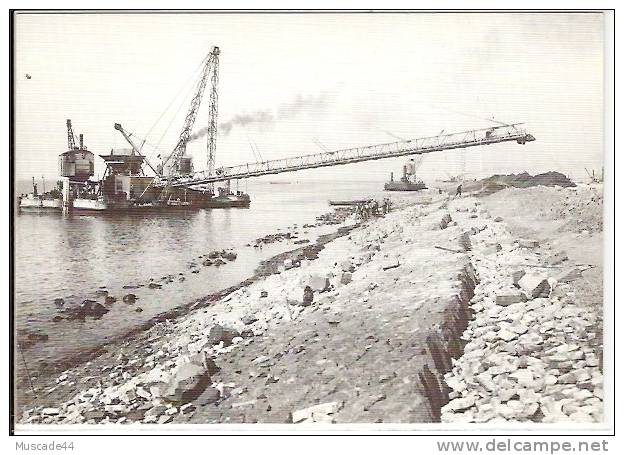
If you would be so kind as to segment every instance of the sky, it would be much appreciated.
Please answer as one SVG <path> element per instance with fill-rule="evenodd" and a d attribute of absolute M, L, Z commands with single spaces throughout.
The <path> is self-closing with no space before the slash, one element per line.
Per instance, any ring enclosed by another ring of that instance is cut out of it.
<path fill-rule="evenodd" d="M 603 102 L 604 18 L 601 13 L 555 13 L 235 14 L 21 14 L 16 15 L 14 47 L 15 169 L 17 178 L 57 176 L 57 156 L 67 149 L 66 119 L 72 119 L 75 134 L 84 133 L 86 147 L 97 155 L 128 146 L 113 124 L 117 121 L 144 143 L 143 153 L 151 157 L 171 151 L 177 142 L 204 57 L 215 44 L 221 48 L 219 71 L 219 134 L 217 140 L 217 167 L 393 141 L 497 125 L 491 119 L 504 122 L 526 122 L 525 128 L 538 140 L 524 145 L 509 143 L 425 155 L 419 173 L 422 179 L 444 178 L 464 172 L 470 179 L 498 173 L 559 171 L 576 178 L 585 178 L 585 168 L 599 170 L 603 163 L 604 135 Z M 391 159 L 267 177 L 272 180 L 386 180 L 392 170 L 399 174 L 404 158 Z M 206 169 L 206 138 L 201 138 L 187 145 L 197 170 Z M 197 132 L 207 125 L 209 99 L 207 90 L 193 130 Z M 105 171 L 101 160 L 96 157 L 96 177 Z"/>

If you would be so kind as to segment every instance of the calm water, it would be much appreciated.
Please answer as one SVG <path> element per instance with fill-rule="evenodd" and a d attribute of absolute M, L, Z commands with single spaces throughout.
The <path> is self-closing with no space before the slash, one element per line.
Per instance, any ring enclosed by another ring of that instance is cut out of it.
<path fill-rule="evenodd" d="M 314 223 L 316 216 L 329 210 L 327 199 L 361 198 L 366 196 L 383 197 L 382 182 L 358 183 L 281 184 L 275 185 L 263 182 L 249 182 L 247 189 L 252 197 L 251 209 L 216 209 L 166 215 L 75 215 L 65 216 L 55 213 L 22 213 L 15 216 L 15 328 L 42 329 L 50 338 L 24 350 L 31 370 L 35 370 L 42 360 L 49 363 L 102 343 L 159 313 L 237 283 L 250 276 L 260 260 L 297 247 L 291 241 L 266 245 L 262 250 L 244 246 L 257 238 L 281 230 L 297 231 L 300 238 L 314 239 L 320 234 L 333 231 L 331 226 L 310 230 L 300 227 L 306 223 Z M 79 303 L 88 298 L 103 302 L 103 297 L 96 297 L 95 290 L 103 286 L 119 300 L 110 307 L 110 312 L 99 320 L 53 322 L 52 318 L 59 313 L 53 302 L 55 298 L 62 298 L 68 303 Z M 202 266 L 200 256 L 221 248 L 234 248 L 239 255 L 236 261 L 220 268 Z M 152 279 L 158 281 L 166 275 L 173 275 L 175 280 L 159 289 L 122 289 L 128 285 L 146 285 Z M 139 296 L 134 306 L 120 302 L 123 295 L 131 292 Z M 192 274 L 188 265 L 193 262 L 198 264 L 201 273 Z M 18 193 L 30 190 L 26 182 L 17 187 Z M 144 312 L 136 313 L 136 307 L 141 307 Z M 178 281 L 181 272 L 186 281 Z"/>

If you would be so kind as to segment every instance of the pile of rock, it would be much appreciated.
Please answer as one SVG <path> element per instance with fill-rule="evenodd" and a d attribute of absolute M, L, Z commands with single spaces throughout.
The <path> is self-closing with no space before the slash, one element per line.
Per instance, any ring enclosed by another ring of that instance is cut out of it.
<path fill-rule="evenodd" d="M 355 209 L 351 207 L 339 207 L 333 211 L 316 217 L 316 220 L 320 222 L 319 225 L 335 225 L 343 223 L 344 221 L 355 213 Z"/>
<path fill-rule="evenodd" d="M 258 247 L 263 244 L 269 244 L 286 240 L 296 239 L 297 237 L 290 232 L 283 233 L 278 233 L 270 234 L 260 238 L 256 239 L 255 242 L 254 247 Z"/>
<path fill-rule="evenodd" d="M 522 260 L 536 262 L 541 258 L 534 250 L 537 246 L 535 242 L 526 241 L 514 242 L 504 231 L 497 228 L 496 240 L 508 247 L 482 257 L 493 232 L 490 228 L 472 238 L 473 251 L 478 244 L 473 260 L 480 280 L 470 304 L 475 315 L 462 337 L 466 342 L 463 355 L 455 361 L 452 370 L 444 376 L 451 390 L 449 403 L 442 408 L 441 420 L 445 422 L 491 422 L 514 421 L 553 422 L 600 422 L 603 414 L 603 380 L 600 355 L 595 348 L 595 325 L 597 316 L 589 309 L 576 303 L 568 283 L 580 274 L 574 267 L 563 267 L 564 271 L 535 267 L 518 270 L 505 265 Z"/>

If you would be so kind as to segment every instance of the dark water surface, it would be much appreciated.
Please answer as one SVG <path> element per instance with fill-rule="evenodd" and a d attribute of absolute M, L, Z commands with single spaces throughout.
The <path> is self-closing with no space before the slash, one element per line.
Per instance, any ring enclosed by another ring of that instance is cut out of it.
<path fill-rule="evenodd" d="M 299 237 L 314 241 L 317 236 L 335 230 L 330 226 L 314 229 L 302 229 L 304 223 L 314 223 L 317 216 L 328 211 L 328 199 L 345 199 L 372 196 L 380 198 L 384 196 L 381 182 L 360 183 L 274 184 L 255 182 L 247 185 L 253 201 L 249 209 L 217 209 L 154 215 L 75 215 L 63 216 L 59 213 L 20 213 L 15 216 L 15 329 L 43 330 L 50 339 L 22 349 L 26 362 L 17 354 L 16 366 L 19 374 L 24 362 L 32 372 L 36 372 L 43 362 L 50 364 L 101 344 L 164 311 L 233 285 L 250 276 L 261 260 L 297 247 L 292 241 L 267 245 L 260 249 L 244 246 L 259 237 L 276 232 L 297 231 Z M 54 316 L 60 314 L 53 302 L 55 298 L 63 298 L 68 305 L 90 299 L 103 303 L 104 297 L 95 295 L 98 288 L 103 288 L 118 299 L 103 318 L 96 320 L 89 318 L 84 322 L 67 320 L 53 322 Z M 222 267 L 203 267 L 199 256 L 208 254 L 212 249 L 233 248 L 238 254 L 237 260 Z M 146 286 L 152 279 L 157 282 L 171 274 L 175 281 L 163 285 L 161 289 L 151 289 Z M 120 301 L 126 293 L 135 293 L 139 298 L 133 306 Z M 192 261 L 198 265 L 200 273 L 192 274 L 189 265 Z M 123 289 L 128 286 L 144 285 L 136 289 Z M 144 311 L 135 312 L 138 306 Z"/>

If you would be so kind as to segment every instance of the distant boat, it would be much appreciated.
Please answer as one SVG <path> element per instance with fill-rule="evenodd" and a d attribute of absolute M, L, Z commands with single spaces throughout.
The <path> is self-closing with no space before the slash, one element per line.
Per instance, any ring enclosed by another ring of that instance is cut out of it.
<path fill-rule="evenodd" d="M 389 182 L 385 183 L 384 188 L 385 191 L 418 191 L 423 190 L 428 188 L 425 183 L 421 181 L 416 182 L 402 181 L 398 182 Z"/>
<path fill-rule="evenodd" d="M 391 171 L 390 177 L 390 181 L 384 184 L 384 191 L 418 191 L 427 189 L 426 183 L 416 179 L 415 174 L 418 165 L 411 160 L 407 164 L 403 166 L 403 174 L 400 181 L 394 181 L 394 175 Z"/>
<path fill-rule="evenodd" d="M 291 184 L 291 182 L 287 181 L 269 181 L 269 184 L 275 185 L 284 184 Z"/>

